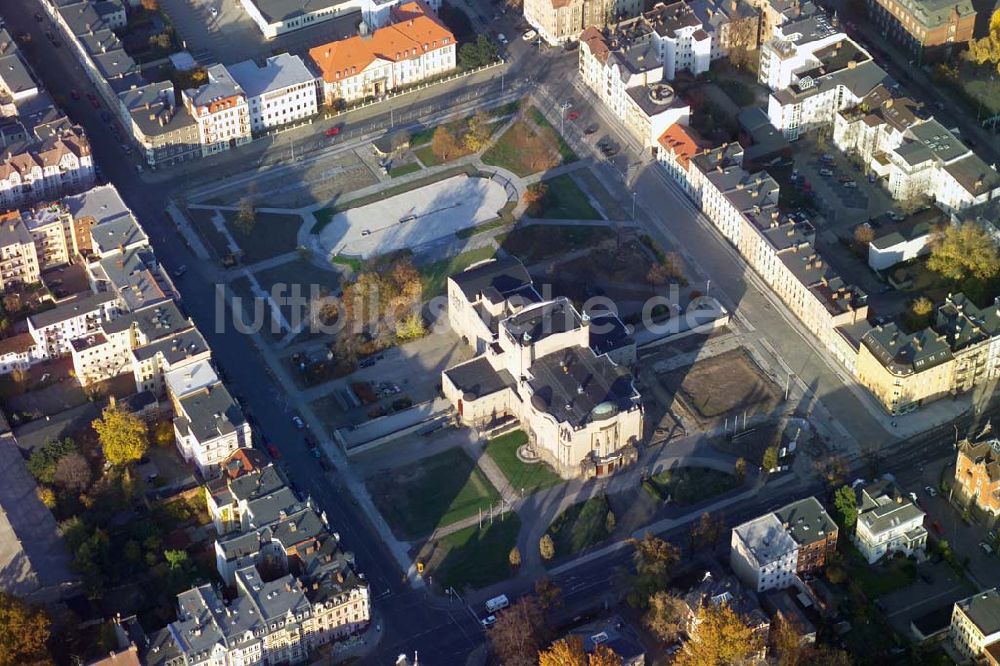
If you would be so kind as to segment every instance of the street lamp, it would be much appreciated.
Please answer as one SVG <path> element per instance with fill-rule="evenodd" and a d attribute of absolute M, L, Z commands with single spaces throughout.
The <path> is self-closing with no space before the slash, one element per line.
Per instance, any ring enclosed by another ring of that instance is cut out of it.
<path fill-rule="evenodd" d="M 632 220 L 635 221 L 636 217 L 635 213 L 636 201 L 636 191 L 632 191 Z"/>

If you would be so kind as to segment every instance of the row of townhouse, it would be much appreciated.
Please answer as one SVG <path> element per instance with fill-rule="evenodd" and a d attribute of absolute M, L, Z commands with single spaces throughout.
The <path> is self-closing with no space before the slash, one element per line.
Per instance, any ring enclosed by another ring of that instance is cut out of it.
<path fill-rule="evenodd" d="M 907 200 L 922 196 L 931 197 L 945 212 L 954 213 L 988 203 L 1000 196 L 1000 175 L 939 122 L 925 114 L 921 105 L 908 98 L 895 96 L 885 86 L 878 86 L 857 103 L 835 114 L 833 118 L 833 140 L 839 149 L 857 155 L 870 173 L 880 178 L 894 199 Z"/>
<path fill-rule="evenodd" d="M 9 210 L 84 189 L 93 185 L 95 174 L 90 147 L 82 128 L 73 124 L 58 110 L 49 94 L 41 88 L 9 32 L 0 25 L 0 210 Z"/>
<path fill-rule="evenodd" d="M 131 650 L 143 666 L 177 666 L 195 664 L 230 666 L 305 662 L 322 646 L 348 637 L 365 628 L 370 622 L 370 590 L 364 575 L 356 570 L 353 553 L 342 551 L 340 539 L 308 497 L 302 500 L 288 485 L 280 472 L 258 450 L 238 447 L 219 463 L 220 475 L 203 485 L 207 509 L 218 533 L 216 544 L 218 574 L 235 593 L 224 595 L 212 585 L 203 585 L 180 593 L 177 597 L 177 620 L 148 634 L 135 616 L 116 620 L 116 633 L 120 648 Z M 211 382 L 210 371 L 170 376 L 171 394 L 198 392 L 200 384 Z"/>

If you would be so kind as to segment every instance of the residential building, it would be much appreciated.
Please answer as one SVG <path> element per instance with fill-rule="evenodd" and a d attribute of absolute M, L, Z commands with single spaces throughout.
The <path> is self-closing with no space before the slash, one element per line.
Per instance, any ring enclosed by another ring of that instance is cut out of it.
<path fill-rule="evenodd" d="M 824 568 L 828 559 L 836 550 L 839 529 L 837 525 L 815 497 L 807 497 L 784 506 L 773 512 L 798 546 L 798 558 L 796 564 L 796 572 L 801 575 L 810 575 L 815 574 Z"/>
<path fill-rule="evenodd" d="M 110 652 L 108 657 L 87 663 L 87 666 L 142 666 L 139 657 L 138 649 L 133 643 L 123 650 Z"/>
<path fill-rule="evenodd" d="M 643 409 L 630 371 L 614 362 L 614 346 L 634 347 L 634 341 L 627 335 L 608 338 L 596 335 L 611 322 L 596 323 L 587 315 L 581 315 L 567 299 L 542 300 L 516 258 L 485 263 L 448 278 L 449 320 L 457 334 L 467 339 L 480 355 L 443 371 L 442 380 L 443 393 L 455 409 L 458 422 L 485 430 L 508 427 L 517 421 L 528 435 L 527 455 L 535 455 L 551 465 L 563 478 L 603 476 L 635 461 L 643 431 Z M 616 316 L 614 328 L 625 329 Z M 594 350 L 595 341 L 600 339 L 599 354 Z"/>
<path fill-rule="evenodd" d="M 848 38 L 827 16 L 823 11 L 807 0 L 801 4 L 798 11 L 780 14 L 781 22 L 773 25 L 771 33 L 765 33 L 760 49 L 758 80 L 773 91 L 780 90 L 793 84 L 797 72 L 813 69 L 821 65 L 816 53 Z"/>
<path fill-rule="evenodd" d="M 756 57 L 760 44 L 760 35 L 761 11 L 743 0 L 690 0 L 688 4 L 698 18 L 704 30 L 708 33 L 711 40 L 711 60 L 729 56 L 738 61 L 752 55 Z"/>
<path fill-rule="evenodd" d="M 920 57 L 929 56 L 950 55 L 955 46 L 967 43 L 973 36 L 977 12 L 971 0 L 867 0 L 868 13 L 886 36 Z"/>
<path fill-rule="evenodd" d="M 253 448 L 239 448 L 220 463 L 220 476 L 210 480 L 204 486 L 207 507 L 218 534 L 223 535 L 236 531 L 245 531 L 250 529 L 250 521 L 248 515 L 248 503 L 274 493 L 286 485 L 275 467 L 266 460 L 261 452 Z"/>
<path fill-rule="evenodd" d="M 1000 592 L 995 588 L 991 588 L 954 603 L 949 635 L 954 645 L 962 655 L 971 660 L 977 660 L 983 657 L 986 650 L 1000 641 Z"/>
<path fill-rule="evenodd" d="M 119 315 L 123 306 L 113 293 L 105 292 L 85 292 L 59 303 L 55 308 L 30 315 L 27 320 L 29 332 L 37 345 L 43 349 L 47 359 L 73 353 L 72 341 L 98 333 L 102 322 L 113 319 Z"/>
<path fill-rule="evenodd" d="M 753 629 L 762 642 L 766 644 L 770 628 L 770 620 L 761 608 L 755 593 L 742 585 L 737 577 L 731 574 L 722 574 L 706 571 L 699 582 L 682 596 L 685 603 L 683 620 L 684 632 L 690 637 L 696 636 L 700 622 L 698 618 L 699 611 L 706 607 L 725 605 L 737 613 L 747 626 Z M 766 655 L 760 654 L 761 659 Z"/>
<path fill-rule="evenodd" d="M 16 371 L 24 371 L 39 361 L 45 358 L 44 348 L 38 345 L 30 333 L 24 332 L 0 338 L 0 375 L 5 375 Z"/>
<path fill-rule="evenodd" d="M 182 369 L 193 363 L 206 362 L 211 356 L 211 350 L 197 328 L 192 327 L 180 331 L 168 337 L 163 337 L 132 349 L 132 368 L 137 390 L 151 392 L 158 397 L 163 397 L 167 392 L 165 376 L 173 369 Z"/>
<path fill-rule="evenodd" d="M 659 147 L 657 151 L 657 161 L 667 173 L 689 196 L 693 195 L 691 188 L 691 180 L 689 176 L 689 166 L 691 158 L 704 150 L 703 140 L 692 128 L 679 124 L 672 124 L 659 139 Z"/>
<path fill-rule="evenodd" d="M 219 464 L 238 448 L 251 445 L 251 429 L 239 407 L 223 384 L 220 382 L 172 401 L 175 415 L 173 423 L 177 447 L 186 461 L 193 461 L 204 479 L 217 476 Z"/>
<path fill-rule="evenodd" d="M 733 570 L 744 584 L 748 585 L 753 591 L 760 592 L 770 589 L 781 589 L 791 586 L 796 575 L 799 546 L 773 512 L 764 515 L 733 528 L 731 536 L 730 564 Z"/>
<path fill-rule="evenodd" d="M 95 181 L 95 172 L 89 142 L 80 128 L 66 124 L 44 138 L 29 137 L 29 141 L 8 146 L 0 154 L 0 210 L 28 206 L 40 201 L 48 201 L 91 187 Z"/>
<path fill-rule="evenodd" d="M 868 251 L 868 264 L 873 270 L 880 271 L 885 270 L 900 263 L 911 261 L 929 253 L 935 236 L 932 227 L 925 223 L 921 223 L 875 237 L 869 244 Z"/>
<path fill-rule="evenodd" d="M 976 438 L 963 440 L 958 447 L 954 483 L 954 493 L 959 502 L 975 507 L 985 515 L 988 522 L 995 525 L 1000 514 L 1000 440 L 996 439 L 989 431 L 985 431 Z"/>
<path fill-rule="evenodd" d="M 338 27 L 346 21 L 353 29 L 361 19 L 369 30 L 386 26 L 390 21 L 389 15 L 393 9 L 403 4 L 404 0 L 240 0 L 244 9 L 267 39 L 272 39 L 279 35 L 331 20 L 344 19 L 338 22 Z M 440 7 L 440 0 L 428 0 L 427 5 L 436 13 Z M 334 27 L 331 32 L 339 29 Z"/>
<path fill-rule="evenodd" d="M 5 291 L 19 286 L 37 283 L 40 279 L 40 268 L 35 243 L 21 217 L 17 211 L 0 214 L 0 289 Z"/>
<path fill-rule="evenodd" d="M 246 95 L 249 104 L 251 130 L 255 133 L 261 133 L 274 128 L 311 118 L 318 113 L 318 80 L 309 70 L 300 57 L 287 54 L 280 54 L 268 58 L 262 67 L 251 59 L 228 67 L 229 73 Z"/>
<path fill-rule="evenodd" d="M 636 0 L 525 0 L 523 4 L 523 14 L 525 19 L 549 45 L 557 46 L 577 40 L 585 28 L 592 27 L 602 28 L 613 22 L 624 18 L 637 16 L 643 9 L 643 3 Z"/>
<path fill-rule="evenodd" d="M 93 8 L 106 26 L 111 30 L 118 30 L 127 27 L 127 16 L 124 3 L 120 0 L 98 0 L 92 3 Z"/>
<path fill-rule="evenodd" d="M 836 550 L 838 527 L 815 497 L 808 497 L 791 503 L 732 529 L 730 561 L 734 571 L 744 583 L 758 593 L 768 589 L 781 589 L 791 586 L 799 576 L 814 575 L 824 567 L 827 559 Z"/>
<path fill-rule="evenodd" d="M 130 128 L 132 138 L 141 151 L 147 164 L 152 167 L 169 166 L 193 159 L 201 156 L 201 144 L 197 124 L 183 104 L 177 104 L 172 81 L 161 81 L 133 87 L 118 94 L 118 101 L 125 127 Z"/>
<path fill-rule="evenodd" d="M 310 59 L 321 74 L 323 103 L 327 105 L 347 104 L 368 98 L 379 98 L 391 92 L 453 71 L 456 67 L 456 40 L 446 26 L 421 2 L 410 2 L 397 8 L 394 13 L 394 22 L 367 35 L 360 35 L 314 47 L 309 52 Z"/>
<path fill-rule="evenodd" d="M 876 326 L 863 335 L 858 355 L 856 376 L 861 384 L 868 388 L 890 414 L 903 414 L 917 409 L 920 405 L 948 395 L 962 394 L 983 383 L 1000 377 L 1000 299 L 989 308 L 979 308 L 962 294 L 952 294 L 938 307 L 934 323 L 930 328 L 906 334 L 894 323 Z"/>
<path fill-rule="evenodd" d="M 212 65 L 206 69 L 208 82 L 197 88 L 183 90 L 182 95 L 184 106 L 197 125 L 202 156 L 207 156 L 252 141 L 249 110 L 246 94 L 232 78 L 223 65 Z"/>
<path fill-rule="evenodd" d="M 591 26 L 580 35 L 579 72 L 582 80 L 611 112 L 646 147 L 656 147 L 659 139 L 672 124 L 687 124 L 691 108 L 677 98 L 672 87 L 663 81 L 673 77 L 677 68 L 685 67 L 707 72 L 709 61 L 709 39 L 684 3 L 678 3 L 669 10 L 661 4 L 655 11 L 667 17 L 663 19 L 636 18 L 602 32 Z M 686 55 L 679 59 L 678 44 L 687 45 Z M 694 46 L 698 47 L 699 56 L 692 56 Z"/>
<path fill-rule="evenodd" d="M 209 583 L 183 592 L 177 596 L 177 620 L 146 637 L 132 637 L 133 642 L 142 646 L 141 662 L 148 666 L 201 663 L 222 666 L 265 664 L 294 664 L 306 661 L 315 649 L 357 631 L 369 622 L 368 585 L 360 580 L 347 562 L 330 563 L 330 574 L 308 587 L 289 574 L 267 583 L 253 566 L 242 569 L 235 575 L 236 597 L 229 601 L 223 599 Z M 142 632 L 135 618 L 129 618 L 123 621 L 131 625 L 130 634 Z"/>
<path fill-rule="evenodd" d="M 582 642 L 585 653 L 590 654 L 601 644 L 612 650 L 617 657 L 621 666 L 644 666 L 646 662 L 645 650 L 637 630 L 633 627 L 620 616 L 616 615 L 594 621 L 574 629 L 563 638 L 578 637 Z"/>
<path fill-rule="evenodd" d="M 859 490 L 858 512 L 854 542 L 869 563 L 874 563 L 886 555 L 900 552 L 908 556 L 925 549 L 928 532 L 923 526 L 925 514 L 891 482 L 884 480 L 865 485 Z"/>

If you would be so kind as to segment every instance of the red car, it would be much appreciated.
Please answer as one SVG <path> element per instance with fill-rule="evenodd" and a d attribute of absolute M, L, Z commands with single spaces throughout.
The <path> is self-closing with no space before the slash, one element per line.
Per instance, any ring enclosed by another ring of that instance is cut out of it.
<path fill-rule="evenodd" d="M 571 121 L 575 121 L 580 118 L 580 113 L 577 111 L 572 111 L 567 114 L 567 119 Z"/>
<path fill-rule="evenodd" d="M 266 446 L 267 449 L 272 458 L 276 460 L 280 459 L 281 457 L 280 451 L 272 444 L 268 443 Z"/>
<path fill-rule="evenodd" d="M 80 100 L 81 98 L 80 92 L 75 89 L 72 89 L 70 93 L 71 98 L 74 100 Z"/>
<path fill-rule="evenodd" d="M 325 131 L 325 135 L 330 137 L 334 137 L 339 135 L 341 131 L 341 126 L 334 126 L 329 128 Z"/>
<path fill-rule="evenodd" d="M 938 521 L 934 521 L 932 524 L 932 530 L 940 536 L 944 534 L 944 530 Z"/>

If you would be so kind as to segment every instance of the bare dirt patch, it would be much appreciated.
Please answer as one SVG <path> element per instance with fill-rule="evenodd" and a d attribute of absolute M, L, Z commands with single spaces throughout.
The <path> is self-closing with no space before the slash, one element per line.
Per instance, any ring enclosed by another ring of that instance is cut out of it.
<path fill-rule="evenodd" d="M 674 410 L 680 409 L 703 425 L 729 414 L 746 412 L 747 417 L 762 413 L 770 413 L 780 400 L 778 387 L 766 377 L 743 349 L 726 352 L 698 362 L 691 366 L 674 370 L 658 376 L 664 386 L 675 394 Z"/>

